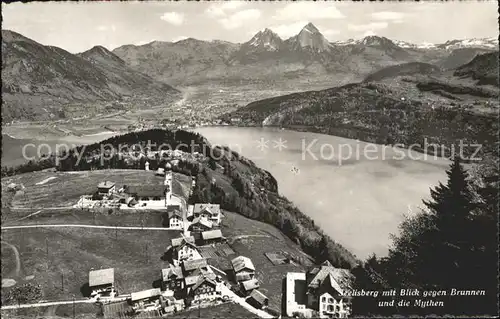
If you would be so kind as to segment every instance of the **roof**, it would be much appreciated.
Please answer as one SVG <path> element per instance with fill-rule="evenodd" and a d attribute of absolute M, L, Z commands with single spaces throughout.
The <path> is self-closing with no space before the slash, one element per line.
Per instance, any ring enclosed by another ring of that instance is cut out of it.
<path fill-rule="evenodd" d="M 250 290 L 255 289 L 256 289 L 260 287 L 260 285 L 257 279 L 252 279 L 245 281 L 241 283 L 246 292 Z"/>
<path fill-rule="evenodd" d="M 137 194 L 137 196 L 146 196 L 161 197 L 165 197 L 165 187 L 162 185 L 153 185 L 143 184 L 145 185 L 133 186 L 128 186 L 126 190 L 127 195 L 128 194 Z"/>
<path fill-rule="evenodd" d="M 216 230 L 205 231 L 201 233 L 202 239 L 205 240 L 212 239 L 223 238 L 222 233 L 220 229 L 214 229 Z"/>
<path fill-rule="evenodd" d="M 200 276 L 201 275 L 194 275 L 196 276 L 191 276 L 185 277 L 185 285 L 187 286 L 191 286 L 196 284 Z"/>
<path fill-rule="evenodd" d="M 97 187 L 100 188 L 111 188 L 116 185 L 114 184 L 116 183 L 109 181 L 103 181 L 105 182 L 100 182 Z"/>
<path fill-rule="evenodd" d="M 172 266 L 172 265 L 168 268 L 162 269 L 162 280 L 164 281 L 168 281 L 173 277 L 180 278 L 184 278 L 181 267 L 177 266 Z"/>
<path fill-rule="evenodd" d="M 255 267 L 254 267 L 253 263 L 250 258 L 243 256 L 239 256 L 231 260 L 231 261 L 233 268 L 236 273 L 244 269 L 249 269 L 255 271 Z"/>
<path fill-rule="evenodd" d="M 239 281 L 244 281 L 252 279 L 251 275 L 249 274 L 251 273 L 245 272 L 241 272 L 236 274 L 236 279 L 239 283 Z"/>
<path fill-rule="evenodd" d="M 265 295 L 260 292 L 260 291 L 256 289 L 254 290 L 253 290 L 249 296 L 251 298 L 258 302 L 260 304 L 264 305 L 268 299 Z"/>
<path fill-rule="evenodd" d="M 205 282 L 207 282 L 215 286 L 216 286 L 215 277 L 216 276 L 202 275 L 198 277 L 198 281 L 196 283 L 193 287 L 192 289 L 194 290 L 196 289 Z"/>
<path fill-rule="evenodd" d="M 212 228 L 213 224 L 213 223 L 205 218 L 198 218 L 200 217 L 193 219 L 192 224 L 190 225 L 199 224 L 200 224 L 207 227 L 208 228 Z"/>
<path fill-rule="evenodd" d="M 349 289 L 351 285 L 351 280 L 352 276 L 350 272 L 346 269 L 336 268 L 331 265 L 327 260 L 325 263 L 318 267 L 318 266 L 309 271 L 308 274 L 313 279 L 308 280 L 308 287 L 315 289 L 320 287 L 325 283 L 330 286 L 336 290 L 341 294 L 343 294 L 343 290 Z"/>
<path fill-rule="evenodd" d="M 150 289 L 133 293 L 131 293 L 131 300 L 134 301 L 135 301 L 152 297 L 160 296 L 161 295 L 161 291 L 160 288 L 154 288 Z"/>
<path fill-rule="evenodd" d="M 92 287 L 110 284 L 114 284 L 114 268 L 107 268 L 109 269 L 91 270 L 89 273 L 89 286 Z"/>
<path fill-rule="evenodd" d="M 200 213 L 205 210 L 206 211 L 210 213 L 212 215 L 219 214 L 220 212 L 220 205 L 218 204 L 202 203 L 198 203 L 194 205 L 193 213 L 195 214 Z"/>
<path fill-rule="evenodd" d="M 177 247 L 184 243 L 194 243 L 195 241 L 194 237 L 192 236 L 188 236 L 190 237 L 185 237 L 173 238 L 171 241 L 171 246 L 173 247 Z"/>
<path fill-rule="evenodd" d="M 183 218 L 183 216 L 182 212 L 178 209 L 169 209 L 168 212 L 168 217 L 169 219 L 175 216 L 182 218 Z"/>
<path fill-rule="evenodd" d="M 183 263 L 183 267 L 185 271 L 191 271 L 200 268 L 204 268 L 208 267 L 208 264 L 206 259 L 202 258 L 203 259 L 199 259 L 184 261 Z"/>

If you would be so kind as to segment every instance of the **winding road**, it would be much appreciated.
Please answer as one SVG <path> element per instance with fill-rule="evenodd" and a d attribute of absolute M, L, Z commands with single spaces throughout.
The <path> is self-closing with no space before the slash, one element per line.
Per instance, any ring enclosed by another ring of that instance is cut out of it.
<path fill-rule="evenodd" d="M 16 247 L 4 241 L 1 241 L 1 244 L 3 244 L 7 246 L 11 249 L 13 250 L 15 258 L 16 263 L 15 272 L 15 276 L 19 276 L 21 270 L 21 266 L 20 255 Z M 9 275 L 8 277 L 10 277 Z"/>
<path fill-rule="evenodd" d="M 120 230 L 149 230 L 170 231 L 174 229 L 162 227 L 151 227 L 129 226 L 106 226 L 94 225 L 72 224 L 42 224 L 40 225 L 28 225 L 12 226 L 8 226 L 0 227 L 1 230 L 17 229 L 36 228 L 83 228 L 107 229 Z"/>

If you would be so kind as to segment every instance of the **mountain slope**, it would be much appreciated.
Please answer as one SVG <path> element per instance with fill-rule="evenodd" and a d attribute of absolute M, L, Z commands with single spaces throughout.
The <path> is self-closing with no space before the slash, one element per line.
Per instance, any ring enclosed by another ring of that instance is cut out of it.
<path fill-rule="evenodd" d="M 498 86 L 499 55 L 499 51 L 478 55 L 470 62 L 456 69 L 454 75 L 462 78 L 467 77 L 477 80 L 477 84 L 480 85 L 488 84 L 491 85 Z"/>
<path fill-rule="evenodd" d="M 136 80 L 134 86 L 128 82 L 138 73 L 129 69 L 125 65 L 117 66 L 118 60 L 102 55 L 100 59 L 93 60 L 80 57 L 57 47 L 43 45 L 14 32 L 2 29 L 2 96 L 3 100 L 2 107 L 3 121 L 9 121 L 13 119 L 45 119 L 64 116 L 65 108 L 69 103 L 78 103 L 82 104 L 121 99 L 124 95 L 128 95 L 153 92 L 170 94 L 178 92 L 168 85 L 160 84 L 155 88 L 156 81 L 146 76 L 141 76 L 142 84 L 137 85 L 141 80 Z M 89 56 L 99 56 L 97 49 L 86 54 Z M 105 64 L 113 60 L 110 66 Z"/>
<path fill-rule="evenodd" d="M 438 67 L 431 64 L 418 62 L 412 62 L 390 66 L 377 71 L 367 76 L 364 80 L 364 82 L 379 81 L 386 78 L 393 78 L 399 76 L 405 75 L 420 74 L 431 74 L 440 72 L 440 69 Z"/>
<path fill-rule="evenodd" d="M 440 145 L 439 154 L 450 156 L 451 145 L 470 145 L 495 140 L 498 121 L 498 87 L 482 86 L 475 83 L 471 78 L 490 85 L 494 74 L 498 74 L 498 53 L 479 56 L 470 63 L 457 69 L 454 75 L 449 72 L 439 73 L 437 68 L 423 64 L 408 64 L 387 68 L 372 76 L 372 82 L 354 83 L 325 90 L 302 92 L 253 102 L 223 117 L 227 122 L 232 118 L 239 118 L 243 125 L 277 126 L 340 136 L 383 144 L 424 145 L 425 138 Z M 464 153 L 470 155 L 474 148 L 465 146 Z"/>

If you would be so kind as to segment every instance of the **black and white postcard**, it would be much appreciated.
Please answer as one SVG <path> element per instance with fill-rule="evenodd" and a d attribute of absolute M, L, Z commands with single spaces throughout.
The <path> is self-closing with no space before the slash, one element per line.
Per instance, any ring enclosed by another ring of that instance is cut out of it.
<path fill-rule="evenodd" d="M 499 56 L 498 7 L 497 1 L 231 1 L 86 1 L 2 2 L 1 315 L 5 318 L 99 319 L 186 318 L 264 318 L 497 317 L 498 309 Z"/>

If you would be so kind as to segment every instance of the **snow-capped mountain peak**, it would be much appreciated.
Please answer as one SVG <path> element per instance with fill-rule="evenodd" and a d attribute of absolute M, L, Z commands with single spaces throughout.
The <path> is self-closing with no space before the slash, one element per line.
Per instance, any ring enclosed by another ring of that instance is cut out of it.
<path fill-rule="evenodd" d="M 262 31 L 259 31 L 251 40 L 246 43 L 252 47 L 261 48 L 272 51 L 277 51 L 283 43 L 282 39 L 274 32 L 267 28 Z"/>
<path fill-rule="evenodd" d="M 436 46 L 442 49 L 451 50 L 461 48 L 474 47 L 481 48 L 494 49 L 498 49 L 498 38 L 473 38 L 471 39 L 450 40 Z"/>
<path fill-rule="evenodd" d="M 297 35 L 287 40 L 288 43 L 291 44 L 292 48 L 298 49 L 299 48 L 308 48 L 318 53 L 326 51 L 330 51 L 330 44 L 328 41 L 312 23 L 307 23 Z"/>

